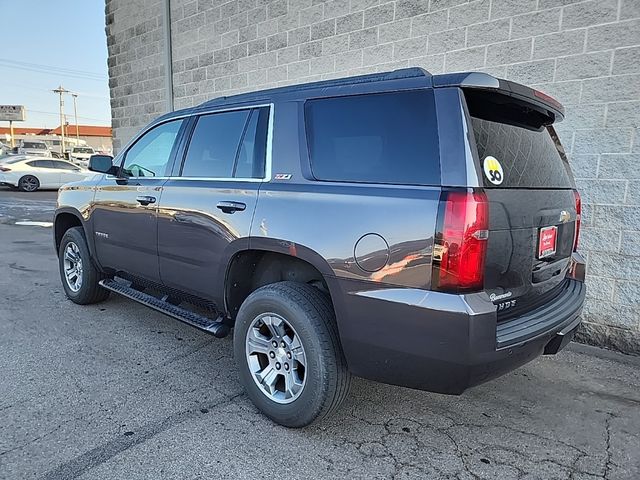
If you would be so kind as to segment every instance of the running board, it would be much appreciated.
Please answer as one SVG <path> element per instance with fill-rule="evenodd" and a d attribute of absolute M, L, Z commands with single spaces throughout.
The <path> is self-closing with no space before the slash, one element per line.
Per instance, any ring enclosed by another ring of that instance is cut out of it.
<path fill-rule="evenodd" d="M 124 296 L 183 322 L 189 325 L 214 335 L 215 337 L 222 338 L 228 335 L 230 331 L 230 327 L 222 320 L 222 315 L 216 321 L 171 303 L 135 289 L 122 282 L 117 281 L 113 279 L 105 279 L 98 282 L 102 287 L 120 295 Z"/>

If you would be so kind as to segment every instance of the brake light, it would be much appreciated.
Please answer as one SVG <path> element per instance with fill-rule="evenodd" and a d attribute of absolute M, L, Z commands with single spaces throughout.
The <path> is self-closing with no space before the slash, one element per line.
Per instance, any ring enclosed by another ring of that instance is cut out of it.
<path fill-rule="evenodd" d="M 579 192 L 576 190 L 574 190 L 575 205 L 576 215 L 575 230 L 573 251 L 577 251 L 581 222 L 581 198 Z"/>
<path fill-rule="evenodd" d="M 563 107 L 561 103 L 557 100 L 549 95 L 541 91 L 537 90 L 533 90 L 534 95 L 549 104 L 550 104 L 559 109 L 563 109 Z"/>
<path fill-rule="evenodd" d="M 484 269 L 489 229 L 489 208 L 486 193 L 463 190 L 447 190 L 442 192 L 439 205 L 436 235 L 434 241 L 434 250 L 432 264 L 432 288 L 439 291 L 452 292 L 474 291 L 481 290 L 484 284 Z"/>
<path fill-rule="evenodd" d="M 0 171 L 5 172 L 11 171 L 11 169 L 7 167 L 0 166 Z"/>

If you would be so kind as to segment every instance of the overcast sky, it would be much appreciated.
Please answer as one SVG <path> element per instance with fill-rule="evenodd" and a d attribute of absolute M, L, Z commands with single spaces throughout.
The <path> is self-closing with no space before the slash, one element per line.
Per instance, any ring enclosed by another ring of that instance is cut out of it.
<path fill-rule="evenodd" d="M 59 96 L 50 91 L 60 85 L 67 89 L 78 93 L 78 120 L 80 124 L 111 125 L 110 115 L 107 64 L 107 52 L 104 19 L 104 0 L 0 0 L 1 21 L 0 26 L 0 104 L 12 104 L 25 105 L 27 113 L 27 122 L 15 122 L 13 126 L 54 127 L 59 126 Z M 68 94 L 65 99 L 65 112 L 69 123 L 74 123 L 72 97 Z M 8 122 L 0 122 L 0 126 L 8 126 Z"/>

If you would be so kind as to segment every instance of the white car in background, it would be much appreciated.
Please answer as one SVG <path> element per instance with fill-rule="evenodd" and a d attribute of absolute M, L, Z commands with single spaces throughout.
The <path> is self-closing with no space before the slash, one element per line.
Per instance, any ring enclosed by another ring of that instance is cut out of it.
<path fill-rule="evenodd" d="M 67 161 L 35 156 L 15 156 L 0 162 L 0 185 L 6 185 L 27 192 L 32 192 L 38 189 L 56 189 L 67 183 L 82 180 L 96 173 L 81 168 Z"/>
<path fill-rule="evenodd" d="M 30 140 L 20 140 L 15 153 L 20 154 L 35 155 L 45 157 L 51 157 L 51 153 L 48 146 L 44 141 Z"/>
<path fill-rule="evenodd" d="M 93 147 L 81 146 L 77 147 L 73 147 L 69 154 L 69 160 L 77 165 L 85 168 L 88 167 L 89 160 L 91 156 L 95 154 Z"/>

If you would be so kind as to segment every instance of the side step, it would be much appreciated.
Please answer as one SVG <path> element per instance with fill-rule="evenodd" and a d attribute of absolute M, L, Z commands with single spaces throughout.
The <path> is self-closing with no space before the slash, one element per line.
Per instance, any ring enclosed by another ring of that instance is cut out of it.
<path fill-rule="evenodd" d="M 188 310 L 135 289 L 122 282 L 112 279 L 105 279 L 98 282 L 102 287 L 136 301 L 149 307 L 199 329 L 214 335 L 220 339 L 228 335 L 230 331 L 230 327 L 219 318 L 214 320 Z"/>

